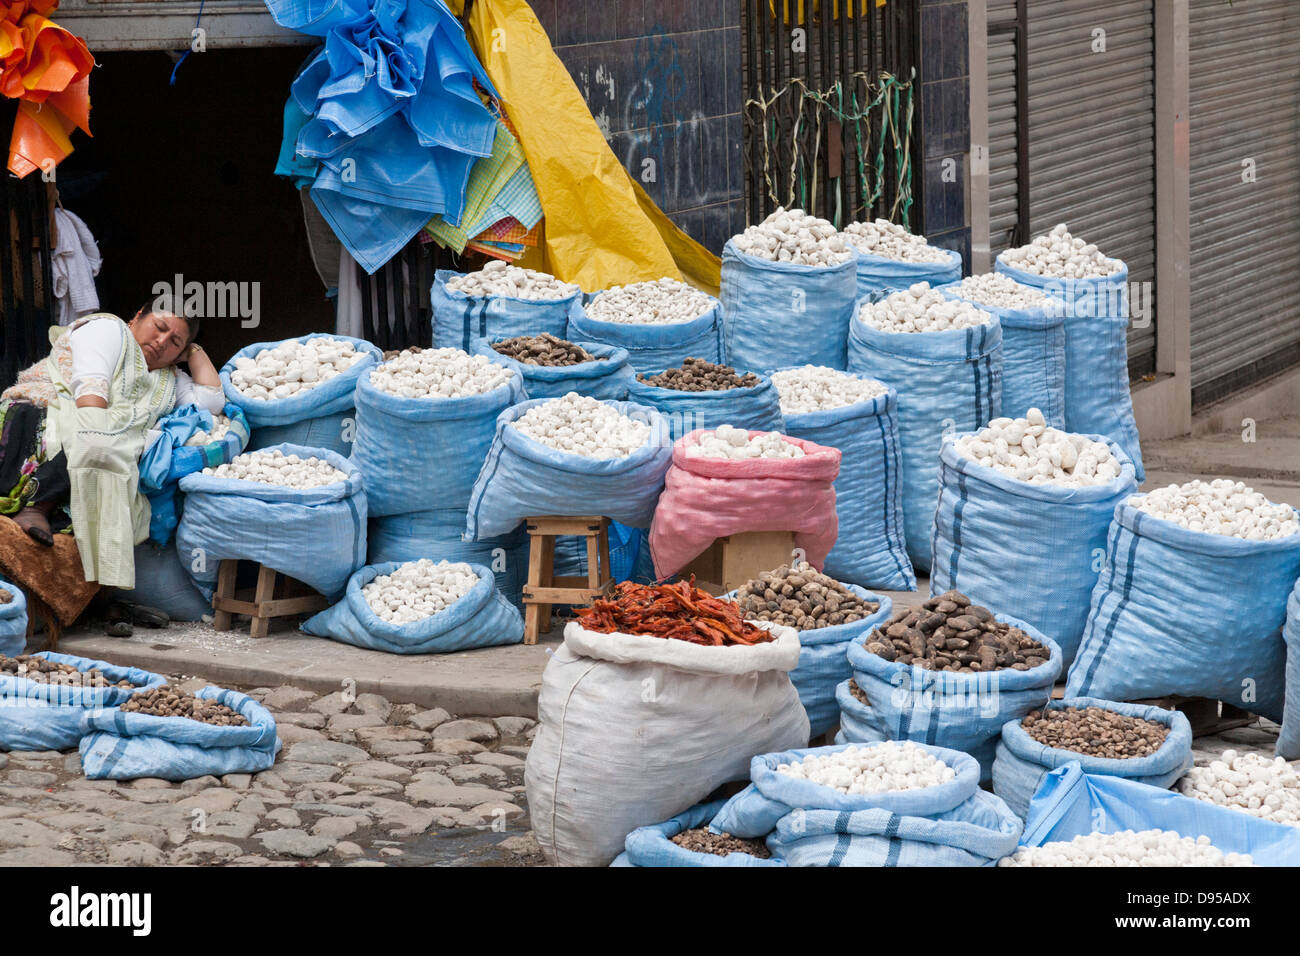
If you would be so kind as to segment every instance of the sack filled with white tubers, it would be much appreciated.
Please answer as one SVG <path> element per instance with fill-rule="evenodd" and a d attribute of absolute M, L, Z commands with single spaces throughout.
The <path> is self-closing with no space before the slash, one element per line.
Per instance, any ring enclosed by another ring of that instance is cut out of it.
<path fill-rule="evenodd" d="M 810 363 L 843 369 L 846 361 L 845 341 L 856 294 L 856 257 L 832 224 L 795 209 L 779 209 L 762 222 L 727 241 L 722 258 L 720 298 L 723 312 L 723 360 L 740 369 L 763 372 L 797 363 Z"/>
<path fill-rule="evenodd" d="M 368 649 L 401 654 L 441 653 L 522 642 L 523 620 L 519 610 L 496 591 L 494 574 L 484 565 L 424 559 L 364 566 L 350 577 L 344 599 L 300 625 L 304 632 Z"/>
<path fill-rule="evenodd" d="M 572 339 L 626 349 L 630 365 L 638 372 L 677 366 L 686 358 L 692 356 L 715 362 L 721 361 L 721 306 L 718 300 L 677 279 L 662 279 L 614 287 L 592 294 L 582 311 L 571 314 L 568 333 Z"/>
<path fill-rule="evenodd" d="M 998 797 L 980 790 L 978 763 L 967 754 L 937 746 L 907 742 L 885 741 L 794 750 L 756 755 L 750 763 L 750 785 L 727 801 L 709 826 L 711 830 L 745 838 L 765 837 L 773 856 L 791 866 L 981 866 L 996 860 L 1015 849 L 1022 824 Z"/>
<path fill-rule="evenodd" d="M 935 285 L 952 282 L 961 278 L 962 260 L 958 252 L 929 245 L 925 237 L 909 233 L 904 226 L 881 219 L 873 221 L 853 222 L 839 234 L 856 253 L 857 297 L 862 298 L 883 290 L 896 290 L 923 281 Z"/>
<path fill-rule="evenodd" d="M 773 372 L 772 380 L 778 392 L 788 435 L 841 450 L 841 467 L 834 484 L 838 525 L 837 541 L 825 561 L 824 571 L 838 580 L 860 586 L 913 591 L 917 583 L 906 550 L 903 517 L 900 446 L 897 417 L 898 395 L 895 389 L 866 376 L 812 365 Z"/>
<path fill-rule="evenodd" d="M 457 348 L 470 353 L 476 341 L 548 333 L 564 338 L 571 315 L 580 314 L 582 305 L 582 291 L 577 285 L 562 282 L 551 275 L 509 265 L 499 260 L 493 260 L 477 273 L 462 274 L 449 270 L 437 270 L 431 294 L 434 330 L 433 345 L 442 348 Z"/>
<path fill-rule="evenodd" d="M 1207 483 L 1195 481 L 1131 497 L 1117 504 L 1079 652 L 1068 674 L 1067 695 L 1129 700 L 1176 694 L 1213 698 L 1282 721 L 1287 650 L 1282 634 L 1289 597 L 1300 573 L 1300 522 L 1295 508 L 1271 503 L 1241 483 L 1220 479 Z"/>
<path fill-rule="evenodd" d="M 369 513 L 375 517 L 444 508 L 464 508 L 495 433 L 497 415 L 525 397 L 522 377 L 515 371 L 453 348 L 404 352 L 363 375 L 356 389 L 356 441 L 352 458 L 365 478 Z"/>
<path fill-rule="evenodd" d="M 353 396 L 359 377 L 380 362 L 383 352 L 367 341 L 339 335 L 315 333 L 279 342 L 255 343 L 240 350 L 221 368 L 220 375 L 227 400 L 241 407 L 253 432 L 247 449 L 256 450 L 283 443 L 329 449 L 345 456 L 352 452 L 354 407 Z"/>
<path fill-rule="evenodd" d="M 537 515 L 582 515 L 598 513 L 632 527 L 648 527 L 673 453 L 666 422 L 655 409 L 627 402 L 601 401 L 570 393 L 560 398 L 527 400 L 500 413 L 493 442 L 473 488 L 467 512 L 466 541 L 476 541 L 514 531 L 526 517 Z"/>
<path fill-rule="evenodd" d="M 1090 598 L 1102 567 L 1100 561 L 1116 505 L 1137 490 L 1133 467 L 1118 444 L 1098 436 L 1071 435 L 1047 426 L 1040 411 L 1030 408 L 1027 419 L 997 418 L 979 432 L 946 436 L 940 449 L 939 488 L 932 540 L 931 595 L 957 589 L 994 610 L 1007 610 L 1054 639 L 1061 647 L 1067 669 L 1074 658 L 1087 621 Z"/>
<path fill-rule="evenodd" d="M 215 589 L 220 561 L 227 559 L 254 561 L 303 582 L 333 601 L 341 595 L 352 572 L 365 565 L 367 508 L 362 476 L 355 463 L 331 451 L 284 444 L 255 453 L 246 453 L 225 466 L 182 478 L 179 488 L 187 497 L 175 544 L 198 589 L 209 599 Z"/>
<path fill-rule="evenodd" d="M 1287 614 L 1283 634 L 1287 652 L 1286 691 L 1283 722 L 1277 746 L 1277 753 L 1289 760 L 1300 759 L 1300 578 L 1287 601 Z"/>
<path fill-rule="evenodd" d="M 903 515 L 907 553 L 917 571 L 930 570 L 932 524 L 938 495 L 939 446 L 944 433 L 980 429 L 1001 413 L 1002 333 L 997 318 L 963 303 L 954 303 L 922 283 L 892 294 L 876 304 L 863 299 L 851 327 L 848 346 L 850 372 L 874 378 L 898 390 L 897 416 L 902 468 Z M 935 317 L 948 328 L 932 331 L 885 331 L 879 325 L 919 328 L 933 323 Z"/>

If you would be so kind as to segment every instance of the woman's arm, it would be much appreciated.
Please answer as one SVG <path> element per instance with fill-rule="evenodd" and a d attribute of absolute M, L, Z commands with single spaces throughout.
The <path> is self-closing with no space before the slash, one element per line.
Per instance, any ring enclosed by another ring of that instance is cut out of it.
<path fill-rule="evenodd" d="M 69 338 L 72 362 L 72 374 L 70 382 L 77 407 L 108 408 L 113 371 L 121 355 L 121 336 L 113 320 L 90 320 L 71 332 Z"/>
<path fill-rule="evenodd" d="M 188 364 L 190 376 L 197 385 L 220 389 L 221 385 L 219 375 L 207 353 L 196 343 L 192 343 L 185 354 L 185 360 Z"/>

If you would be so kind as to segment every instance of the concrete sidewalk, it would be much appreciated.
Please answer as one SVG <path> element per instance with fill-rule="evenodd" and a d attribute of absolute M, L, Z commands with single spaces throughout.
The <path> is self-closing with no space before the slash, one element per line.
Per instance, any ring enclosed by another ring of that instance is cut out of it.
<path fill-rule="evenodd" d="M 548 654 L 561 643 L 559 627 L 535 646 L 518 645 L 439 655 L 400 656 L 365 650 L 300 633 L 286 621 L 275 621 L 269 638 L 254 640 L 244 631 L 218 632 L 203 624 L 179 624 L 158 632 L 140 629 L 132 639 L 115 639 L 84 629 L 66 634 L 58 650 L 167 673 L 199 676 L 236 689 L 290 684 L 325 693 L 343 688 L 354 681 L 356 693 L 378 692 L 392 701 L 444 708 L 457 715 L 536 716 L 536 700 Z M 1148 476 L 1143 490 L 1193 478 L 1227 477 L 1242 480 L 1273 500 L 1300 506 L 1300 417 L 1257 422 L 1254 443 L 1243 442 L 1241 432 L 1153 443 L 1143 447 Z M 922 578 L 917 592 L 886 592 L 898 607 L 918 605 L 928 594 L 928 581 Z"/>

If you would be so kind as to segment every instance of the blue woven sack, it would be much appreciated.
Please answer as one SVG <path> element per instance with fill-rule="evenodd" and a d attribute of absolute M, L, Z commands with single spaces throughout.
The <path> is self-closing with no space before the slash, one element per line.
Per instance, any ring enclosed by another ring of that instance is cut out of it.
<path fill-rule="evenodd" d="M 356 440 L 351 458 L 364 478 L 368 513 L 376 517 L 432 510 L 464 509 L 495 435 L 497 415 L 525 398 L 523 380 L 517 373 L 507 382 L 485 393 L 453 398 L 406 398 L 376 388 L 367 370 L 358 383 L 356 391 Z"/>
<path fill-rule="evenodd" d="M 671 838 L 686 830 L 707 826 L 726 802 L 718 800 L 694 806 L 663 823 L 638 828 L 628 835 L 625 842 L 626 850 L 610 866 L 663 867 L 740 867 L 785 866 L 784 861 L 758 857 L 748 853 L 734 852 L 724 856 L 688 850 L 674 843 Z"/>
<path fill-rule="evenodd" d="M 948 261 L 940 263 L 905 262 L 868 253 L 855 248 L 857 297 L 861 299 L 881 291 L 894 291 L 907 288 L 916 283 L 925 282 L 933 287 L 961 280 L 962 258 L 957 251 L 943 249 Z"/>
<path fill-rule="evenodd" d="M 842 455 L 839 474 L 835 481 L 838 538 L 825 563 L 823 572 L 838 580 L 863 586 L 908 591 L 916 589 L 916 578 L 907 554 L 904 528 L 901 453 L 897 420 L 898 393 L 892 386 L 888 392 L 869 401 L 822 411 L 784 415 L 785 431 L 792 436 L 839 449 Z"/>
<path fill-rule="evenodd" d="M 856 294 L 855 260 L 851 258 L 838 265 L 819 267 L 768 260 L 738 251 L 732 239 L 723 248 L 720 295 L 723 314 L 724 361 L 738 369 L 764 372 L 795 364 L 822 365 L 841 370 L 846 367 L 846 340 Z"/>
<path fill-rule="evenodd" d="M 129 688 L 92 686 L 88 684 L 53 684 L 11 675 L 0 675 L 0 750 L 15 751 L 44 750 L 63 750 L 76 746 L 82 737 L 81 721 L 84 714 L 93 709 L 118 706 L 135 693 L 165 684 L 166 677 L 140 669 L 115 665 L 104 661 L 51 652 L 39 652 L 35 657 L 73 666 L 79 671 L 99 670 L 111 684 L 125 679 L 135 686 Z"/>
<path fill-rule="evenodd" d="M 628 397 L 630 401 L 657 409 L 668 425 L 671 441 L 675 442 L 689 432 L 699 429 L 714 429 L 725 423 L 742 429 L 784 432 L 785 428 L 777 392 L 767 375 L 755 373 L 760 381 L 758 385 L 717 391 L 690 392 L 651 385 L 637 379 L 629 382 Z M 665 370 L 661 368 L 639 372 L 646 377 L 651 377 Z"/>
<path fill-rule="evenodd" d="M 955 434 L 943 439 L 940 457 L 939 493 L 932 540 L 931 595 L 955 589 L 994 611 L 1009 610 L 1060 644 L 1067 669 L 1074 659 L 1087 622 L 1090 597 L 1099 576 L 1106 539 L 1115 507 L 1137 490 L 1131 463 L 1117 443 L 1096 435 L 1092 440 L 1105 441 L 1121 466 L 1121 476 L 1104 484 L 1074 488 L 1023 482 L 964 457 L 957 451 Z"/>
<path fill-rule="evenodd" d="M 86 778 L 124 780 L 148 777 L 177 781 L 209 775 L 218 776 L 233 773 L 256 773 L 271 767 L 281 747 L 273 717 L 261 704 L 241 693 L 209 686 L 197 690 L 195 697 L 217 701 L 248 719 L 246 726 L 218 726 L 182 717 L 164 717 L 122 711 L 116 708 L 87 711 L 82 715 L 80 753 Z"/>
<path fill-rule="evenodd" d="M 194 473 L 181 480 L 180 488 L 187 496 L 185 511 L 177 531 L 177 550 L 190 569 L 195 585 L 209 599 L 215 587 L 221 559 L 254 561 L 305 583 L 332 600 L 341 595 L 351 574 L 366 563 L 367 508 L 361 473 L 355 464 L 331 451 L 284 444 L 275 447 L 284 454 L 320 458 L 347 475 L 346 479 L 326 486 L 303 490 Z"/>
<path fill-rule="evenodd" d="M 23 591 L 15 584 L 0 577 L 0 586 L 11 596 L 7 603 L 0 604 L 0 654 L 15 656 L 23 652 L 26 644 L 26 633 L 28 625 L 28 615 L 26 597 Z"/>
<path fill-rule="evenodd" d="M 431 296 L 433 315 L 434 347 L 450 347 L 472 352 L 475 341 L 486 339 L 492 340 L 545 333 L 565 339 L 570 316 L 581 313 L 582 293 L 578 291 L 561 299 L 533 300 L 500 295 L 472 296 L 447 288 L 447 283 L 464 275 L 450 270 L 437 270 Z"/>
<path fill-rule="evenodd" d="M 1087 774 L 1119 777 L 1161 788 L 1171 787 L 1193 764 L 1191 724 L 1180 711 L 1153 706 L 1123 703 L 1092 698 L 1069 698 L 1050 702 L 1045 709 L 1055 710 L 1094 707 L 1160 724 L 1169 728 L 1168 736 L 1158 749 L 1148 756 L 1128 758 L 1102 758 L 1048 746 L 1031 737 L 1021 725 L 1021 718 L 1010 721 L 1003 727 L 992 771 L 993 789 L 1019 817 L 1027 817 L 1031 800 L 1048 773 L 1071 762 L 1078 762 Z"/>
<path fill-rule="evenodd" d="M 569 318 L 568 335 L 577 340 L 621 348 L 627 351 L 629 364 L 637 371 L 678 367 L 688 357 L 698 357 L 714 363 L 721 361 L 722 326 L 721 304 L 714 300 L 714 307 L 701 316 L 688 322 L 657 324 L 643 324 L 612 322 L 593 317 L 585 309 L 571 313 Z M 599 292 L 587 299 L 588 305 L 598 296 Z"/>
<path fill-rule="evenodd" d="M 1300 759 L 1300 580 L 1298 580 L 1287 603 L 1287 617 L 1283 633 L 1287 651 L 1286 689 L 1283 722 L 1277 746 L 1277 754 L 1289 760 Z"/>
<path fill-rule="evenodd" d="M 917 333 L 892 333 L 877 329 L 855 315 L 849 338 L 849 371 L 866 375 L 894 387 L 898 393 L 898 431 L 902 453 L 903 515 L 907 553 L 918 571 L 930 571 L 930 544 L 938 492 L 939 453 L 941 438 L 950 431 L 976 431 L 1001 414 L 1002 331 L 995 318 L 990 324 L 964 329 Z"/>
<path fill-rule="evenodd" d="M 492 346 L 504 338 L 497 336 L 476 340 L 472 347 L 473 352 L 487 357 L 496 364 L 515 370 L 522 378 L 526 399 L 561 397 L 570 392 L 601 400 L 626 400 L 628 396 L 628 383 L 634 376 L 627 351 L 622 348 L 572 339 L 596 359 L 566 366 L 542 366 L 523 363 L 497 352 Z"/>
<path fill-rule="evenodd" d="M 1300 866 L 1300 828 L 1270 821 L 1168 790 L 1119 777 L 1087 774 L 1076 761 L 1048 772 L 1032 801 L 1020 845 L 1037 847 L 1050 842 L 1065 842 L 1092 832 L 1113 833 L 1125 830 L 1161 829 L 1194 838 L 1205 836 L 1223 853 L 1249 853 L 1259 866 Z"/>
<path fill-rule="evenodd" d="M 728 801 L 714 818 L 709 829 L 747 838 L 765 837 L 774 857 L 791 866 L 977 866 L 992 863 L 1013 850 L 1021 833 L 1021 822 L 997 796 L 979 790 L 979 766 L 967 753 L 923 744 L 921 748 L 954 769 L 956 776 L 950 781 L 927 788 L 871 794 L 847 794 L 827 786 L 777 772 L 778 765 L 800 761 L 810 754 L 825 756 L 858 745 L 850 744 L 758 755 L 751 760 L 750 785 Z"/>
<path fill-rule="evenodd" d="M 1139 484 L 1145 477 L 1129 385 L 1127 333 L 1130 324 L 1127 291 L 1128 270 L 1126 266 L 1110 277 L 1095 279 L 1061 279 L 1042 276 L 1009 266 L 999 254 L 994 269 L 1065 303 L 1065 426 L 1069 432 L 1105 435 L 1120 444 L 1134 464 Z"/>
<path fill-rule="evenodd" d="M 1122 503 L 1116 506 L 1107 542 L 1104 566 L 1092 594 L 1086 629 L 1067 680 L 1067 695 L 1127 701 L 1175 694 L 1213 698 L 1282 721 L 1285 690 L 1286 646 L 1282 636 L 1288 598 L 1300 573 L 1300 534 L 1262 542 L 1190 530 Z M 1230 594 L 1240 611 L 1216 613 L 1208 608 Z"/>
<path fill-rule="evenodd" d="M 213 613 L 210 599 L 205 597 L 192 580 L 186 566 L 194 557 L 187 554 L 184 565 L 174 543 L 161 547 L 149 540 L 135 546 L 134 555 L 136 574 L 134 589 L 122 591 L 122 598 L 163 611 L 173 621 L 195 622 Z"/>

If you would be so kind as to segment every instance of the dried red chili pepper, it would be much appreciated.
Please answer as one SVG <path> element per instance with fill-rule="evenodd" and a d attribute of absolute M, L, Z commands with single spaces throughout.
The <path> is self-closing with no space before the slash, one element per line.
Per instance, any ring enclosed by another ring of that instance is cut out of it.
<path fill-rule="evenodd" d="M 615 585 L 610 596 L 596 599 L 590 607 L 579 609 L 576 614 L 584 628 L 603 633 L 619 632 L 681 640 L 708 646 L 748 646 L 773 641 L 773 634 L 742 620 L 740 607 L 736 602 L 719 599 L 695 587 L 693 577 L 688 581 L 658 585 L 640 585 L 625 581 Z"/>

